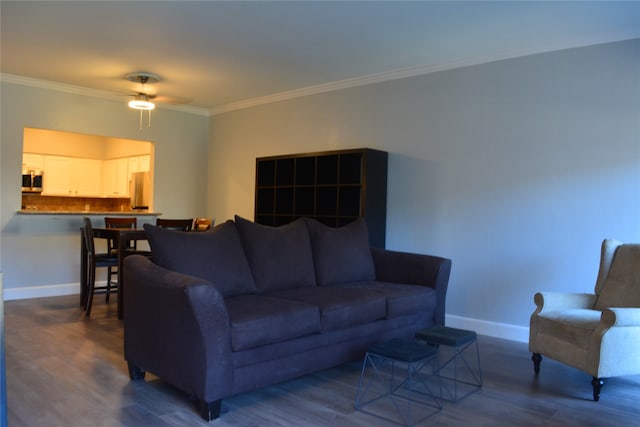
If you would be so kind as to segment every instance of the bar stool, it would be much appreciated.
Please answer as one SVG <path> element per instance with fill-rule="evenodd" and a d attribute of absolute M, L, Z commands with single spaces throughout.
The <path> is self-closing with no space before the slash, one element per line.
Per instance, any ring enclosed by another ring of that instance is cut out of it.
<path fill-rule="evenodd" d="M 104 220 L 106 228 L 133 229 L 137 228 L 137 217 L 105 217 Z M 118 241 L 115 239 L 107 239 L 107 249 L 109 254 L 113 254 L 117 256 L 118 250 Z M 108 274 L 110 278 L 117 277 L 118 272 L 116 267 L 108 267 Z M 137 245 L 136 241 L 131 241 L 129 246 L 123 250 L 135 252 L 137 249 Z M 106 301 L 109 302 L 109 292 L 107 292 Z M 109 280 L 107 284 L 108 285 L 112 282 Z"/>
<path fill-rule="evenodd" d="M 117 267 L 118 263 L 118 259 L 117 254 L 107 253 L 96 253 L 95 249 L 93 229 L 90 219 L 84 216 L 84 225 L 83 230 L 85 247 L 87 254 L 87 285 L 85 309 L 86 316 L 90 316 L 94 294 L 106 294 L 106 303 L 110 294 L 118 292 L 119 288 L 118 284 L 112 282 L 111 275 L 107 274 L 107 283 L 103 286 L 96 286 L 95 281 L 97 268 L 108 268 Z"/>
<path fill-rule="evenodd" d="M 393 339 L 386 342 L 372 345 L 366 353 L 355 399 L 355 409 L 388 421 L 405 426 L 411 426 L 422 421 L 438 412 L 442 407 L 442 393 L 440 379 L 437 373 L 437 348 L 421 344 L 411 340 Z M 421 372 L 426 366 L 431 368 L 431 374 Z M 396 372 L 402 372 L 404 366 L 404 375 L 396 376 Z M 398 418 L 390 417 L 394 412 Z"/>
<path fill-rule="evenodd" d="M 419 331 L 414 336 L 419 340 L 425 341 L 428 345 L 440 348 L 438 372 L 444 383 L 453 383 L 453 393 L 445 387 L 450 398 L 445 399 L 454 402 L 465 398 L 482 387 L 482 376 L 479 350 L 476 333 L 473 331 L 442 326 L 437 326 Z M 476 367 L 471 366 L 464 353 L 471 353 L 471 357 L 475 356 Z M 452 350 L 450 355 L 444 357 L 441 346 L 450 347 Z M 458 388 L 459 385 L 466 390 L 460 396 Z M 452 365 L 452 371 L 446 367 Z"/>

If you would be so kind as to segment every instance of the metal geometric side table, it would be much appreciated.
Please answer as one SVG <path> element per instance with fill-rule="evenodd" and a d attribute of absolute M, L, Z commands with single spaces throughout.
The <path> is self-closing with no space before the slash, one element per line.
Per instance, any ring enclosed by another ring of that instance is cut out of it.
<path fill-rule="evenodd" d="M 426 346 L 412 340 L 392 339 L 393 340 L 370 346 L 365 356 L 355 400 L 355 409 L 403 426 L 412 426 L 437 413 L 442 407 L 442 389 L 439 376 L 437 374 L 437 349 L 432 346 Z"/>
<path fill-rule="evenodd" d="M 455 402 L 464 398 L 482 387 L 482 376 L 479 350 L 476 333 L 472 331 L 441 326 L 437 326 L 416 332 L 415 337 L 419 340 L 426 341 L 428 347 L 439 347 L 439 359 L 438 372 L 443 382 L 449 398 L 444 399 Z M 442 346 L 451 347 L 450 354 L 446 354 Z M 475 352 L 475 366 L 471 365 L 469 360 L 473 357 Z M 447 387 L 447 383 L 452 383 L 453 392 Z"/>

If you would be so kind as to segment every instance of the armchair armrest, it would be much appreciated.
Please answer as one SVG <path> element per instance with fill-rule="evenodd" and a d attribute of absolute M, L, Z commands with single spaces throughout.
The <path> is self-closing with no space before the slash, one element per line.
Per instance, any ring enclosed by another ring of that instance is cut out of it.
<path fill-rule="evenodd" d="M 590 344 L 590 349 L 597 349 L 597 351 L 590 351 L 587 356 L 589 373 L 595 376 L 603 378 L 625 375 L 637 375 L 640 371 L 640 308 L 635 307 L 625 308 L 607 308 L 602 311 L 600 322 L 591 337 Z"/>
<path fill-rule="evenodd" d="M 232 370 L 229 321 L 223 297 L 215 287 L 208 281 L 162 268 L 144 256 L 130 255 L 124 261 L 124 358 L 137 368 L 153 373 L 205 402 L 210 402 L 230 394 L 232 383 Z"/>
<path fill-rule="evenodd" d="M 627 308 L 621 308 L 617 307 L 615 308 L 607 308 L 602 311 L 601 322 L 605 328 L 614 327 L 640 326 L 640 308 L 633 307 Z"/>
<path fill-rule="evenodd" d="M 431 287 L 436 290 L 437 304 L 434 319 L 434 325 L 444 325 L 445 318 L 446 296 L 452 263 L 450 259 L 436 256 L 386 250 L 372 247 L 371 251 L 375 266 L 376 274 L 376 280 L 394 283 L 419 285 Z"/>
<path fill-rule="evenodd" d="M 549 311 L 580 308 L 585 309 L 593 309 L 597 297 L 595 294 L 579 293 L 542 292 L 540 292 L 535 294 L 534 299 L 537 308 L 534 314 L 537 314 L 543 311 Z"/>

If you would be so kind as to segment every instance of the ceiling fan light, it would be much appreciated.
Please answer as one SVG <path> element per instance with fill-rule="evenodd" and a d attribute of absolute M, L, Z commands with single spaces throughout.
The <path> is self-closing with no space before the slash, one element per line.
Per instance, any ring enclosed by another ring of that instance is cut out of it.
<path fill-rule="evenodd" d="M 149 101 L 146 95 L 136 95 L 135 99 L 129 101 L 128 106 L 133 109 L 144 110 L 152 110 L 155 108 L 155 104 L 153 102 Z"/>

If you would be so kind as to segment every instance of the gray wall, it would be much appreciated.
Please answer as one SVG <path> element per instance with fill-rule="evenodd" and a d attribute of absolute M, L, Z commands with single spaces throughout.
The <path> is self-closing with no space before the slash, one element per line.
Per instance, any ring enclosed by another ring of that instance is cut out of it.
<path fill-rule="evenodd" d="M 387 248 L 442 255 L 454 259 L 446 313 L 459 325 L 471 321 L 484 332 L 525 340 L 534 292 L 541 290 L 593 292 L 602 238 L 611 237 L 626 241 L 640 241 L 640 39 L 536 55 L 294 99 L 212 116 L 209 167 L 211 195 L 209 209 L 220 220 L 239 214 L 252 219 L 256 156 L 359 147 L 370 147 L 389 151 Z"/>
<path fill-rule="evenodd" d="M 116 101 L 52 90 L 1 82 L 1 160 L 0 187 L 2 191 L 0 253 L 0 269 L 4 274 L 5 292 L 28 288 L 47 288 L 53 285 L 61 285 L 60 289 L 70 289 L 79 282 L 79 261 L 81 217 L 16 215 L 21 206 L 20 184 L 23 128 L 27 127 L 40 128 L 122 138 L 149 140 L 155 144 L 154 206 L 156 211 L 161 212 L 167 217 L 192 217 L 206 215 L 207 181 L 207 157 L 209 120 L 208 116 L 161 108 L 153 112 L 151 129 L 138 130 L 138 114 L 127 107 L 126 100 Z"/>

